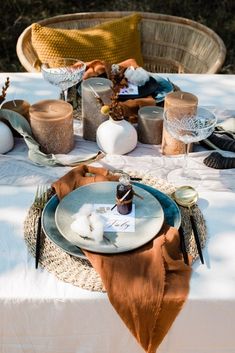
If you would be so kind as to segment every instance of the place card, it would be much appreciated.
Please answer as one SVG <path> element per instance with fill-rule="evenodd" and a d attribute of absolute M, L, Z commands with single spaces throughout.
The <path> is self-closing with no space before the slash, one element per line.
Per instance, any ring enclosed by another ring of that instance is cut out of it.
<path fill-rule="evenodd" d="M 120 90 L 119 95 L 137 95 L 139 94 L 139 90 L 137 85 L 130 83 L 129 82 L 127 87 L 124 87 Z"/>
<path fill-rule="evenodd" d="M 104 232 L 135 232 L 135 206 L 133 203 L 132 212 L 126 215 L 121 215 L 117 210 L 117 208 L 115 208 L 111 211 L 113 204 L 94 204 L 93 207 L 96 213 L 100 215 L 104 220 L 105 221 L 104 228 Z"/>

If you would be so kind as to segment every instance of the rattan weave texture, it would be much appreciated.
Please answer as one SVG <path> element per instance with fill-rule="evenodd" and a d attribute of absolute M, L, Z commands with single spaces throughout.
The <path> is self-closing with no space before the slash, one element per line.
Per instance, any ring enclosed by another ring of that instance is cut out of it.
<path fill-rule="evenodd" d="M 197 22 L 184 18 L 162 14 L 141 12 L 142 19 L 140 24 L 142 53 L 144 61 L 144 68 L 151 72 L 164 73 L 218 73 L 224 62 L 226 54 L 226 48 L 221 38 L 211 29 Z M 79 29 L 86 28 L 131 14 L 133 12 L 90 12 L 88 13 L 79 13 L 63 15 L 45 19 L 37 22 L 42 25 L 54 28 Z M 26 71 L 33 72 L 38 71 L 37 64 L 38 59 L 31 42 L 31 26 L 28 26 L 22 33 L 18 39 L 17 46 L 17 54 L 20 61 Z"/>

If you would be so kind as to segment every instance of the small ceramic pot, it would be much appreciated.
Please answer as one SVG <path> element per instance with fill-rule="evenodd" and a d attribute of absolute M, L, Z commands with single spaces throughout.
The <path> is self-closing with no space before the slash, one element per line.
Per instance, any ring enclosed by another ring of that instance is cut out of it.
<path fill-rule="evenodd" d="M 96 134 L 96 141 L 99 147 L 103 152 L 111 154 L 117 154 L 122 155 L 127 153 L 131 151 L 136 147 L 137 143 L 137 134 L 136 130 L 130 123 L 123 119 L 121 120 L 115 121 L 110 117 L 108 121 L 103 122 L 98 128 Z"/>

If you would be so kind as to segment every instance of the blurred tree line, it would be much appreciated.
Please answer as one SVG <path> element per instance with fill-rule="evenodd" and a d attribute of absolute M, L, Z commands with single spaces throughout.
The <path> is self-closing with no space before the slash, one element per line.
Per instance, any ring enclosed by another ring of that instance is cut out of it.
<path fill-rule="evenodd" d="M 235 0 L 229 0 L 220 1 L 190 0 L 138 0 L 134 1 L 130 0 L 52 0 L 6 0 L 1 2 L 0 30 L 1 34 L 0 49 L 0 72 L 6 72 L 23 71 L 16 54 L 16 43 L 19 36 L 24 29 L 32 23 L 48 17 L 69 13 L 99 11 L 143 11 L 161 13 L 183 17 L 191 19 L 201 23 L 213 29 L 223 40 L 227 49 L 227 57 L 221 73 L 235 73 L 235 54 L 234 50 L 235 44 Z"/>

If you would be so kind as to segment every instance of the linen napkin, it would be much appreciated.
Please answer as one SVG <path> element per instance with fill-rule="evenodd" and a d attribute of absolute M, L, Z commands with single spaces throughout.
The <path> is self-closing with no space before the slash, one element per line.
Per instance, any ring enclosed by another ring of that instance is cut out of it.
<path fill-rule="evenodd" d="M 107 255 L 93 253 L 83 250 L 92 265 L 100 275 L 107 292 L 110 301 L 120 317 L 145 351 L 147 353 L 154 353 L 160 344 L 170 328 L 174 320 L 180 311 L 188 295 L 191 270 L 190 266 L 185 265 L 181 255 L 179 235 L 175 228 L 164 225 L 158 235 L 151 241 L 140 248 L 126 253 Z M 75 188 L 98 180 L 110 180 L 108 170 L 101 168 L 80 166 L 57 181 L 52 185 L 56 191 L 59 198 L 64 196 Z M 92 172 L 95 176 L 93 180 L 90 176 L 87 177 L 83 174 L 86 170 Z"/>
<path fill-rule="evenodd" d="M 119 102 L 119 104 L 123 109 L 124 118 L 128 118 L 129 122 L 136 122 L 137 117 L 138 115 L 138 111 L 141 107 L 146 106 L 155 106 L 157 101 L 151 96 L 145 96 L 147 97 L 126 100 L 125 102 Z M 106 74 L 107 78 L 110 78 L 111 68 L 112 65 L 104 61 L 98 60 L 94 60 L 86 63 L 86 71 L 83 77 L 85 79 Z M 121 71 L 123 71 L 127 68 L 131 66 L 137 69 L 138 65 L 134 59 L 128 59 L 118 64 Z"/>
<path fill-rule="evenodd" d="M 116 181 L 120 178 L 118 176 L 110 174 L 108 170 L 104 168 L 100 168 L 89 166 L 83 164 L 79 166 L 74 168 L 58 180 L 53 183 L 52 186 L 60 200 L 69 193 L 79 187 L 88 184 L 96 182 L 105 181 Z"/>
<path fill-rule="evenodd" d="M 97 59 L 89 62 L 86 62 L 86 70 L 83 76 L 83 78 L 84 80 L 91 77 L 99 76 L 103 74 L 106 74 L 108 77 L 110 74 L 111 68 L 111 64 L 108 63 L 104 61 Z M 135 59 L 128 59 L 118 64 L 117 65 L 124 69 L 125 69 L 128 67 L 132 66 L 135 68 L 139 67 L 138 66 L 137 61 L 136 63 Z"/>
<path fill-rule="evenodd" d="M 28 147 L 28 156 L 31 161 L 36 164 L 42 166 L 70 166 L 72 167 L 79 164 L 90 163 L 100 159 L 104 157 L 104 154 L 99 151 L 95 154 L 91 154 L 81 157 L 77 156 L 71 163 L 67 162 L 66 158 L 61 157 L 59 159 L 58 156 L 59 155 L 42 153 L 40 144 L 34 139 L 32 131 L 30 126 L 27 120 L 23 116 L 16 112 L 6 109 L 0 109 L 0 119 L 7 123 L 23 137 L 25 142 Z"/>

